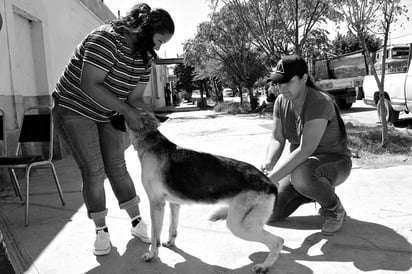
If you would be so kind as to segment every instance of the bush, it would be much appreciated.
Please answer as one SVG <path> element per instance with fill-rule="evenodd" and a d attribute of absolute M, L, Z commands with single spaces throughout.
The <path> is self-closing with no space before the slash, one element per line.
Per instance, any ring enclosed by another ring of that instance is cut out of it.
<path fill-rule="evenodd" d="M 386 146 L 382 146 L 381 142 L 382 136 L 382 129 L 379 127 L 372 128 L 368 127 L 347 127 L 348 137 L 348 144 L 350 147 L 363 152 L 377 155 L 381 155 L 386 153 L 391 154 L 410 154 L 412 145 L 412 137 L 408 135 L 404 134 L 400 134 L 400 132 L 392 128 L 388 128 L 388 135 L 389 141 Z"/>
<path fill-rule="evenodd" d="M 392 128 L 388 128 L 388 136 L 389 140 L 383 147 L 381 141 L 382 128 L 380 127 L 354 126 L 347 122 L 346 126 L 348 134 L 348 145 L 352 152 L 354 164 L 363 168 L 381 168 L 402 165 L 412 165 L 412 136 L 407 128 L 403 132 L 398 129 Z"/>

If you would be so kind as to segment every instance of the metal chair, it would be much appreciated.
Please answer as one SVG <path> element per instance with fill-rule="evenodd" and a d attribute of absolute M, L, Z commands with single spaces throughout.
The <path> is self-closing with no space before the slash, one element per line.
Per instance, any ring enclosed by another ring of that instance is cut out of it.
<path fill-rule="evenodd" d="M 7 156 L 7 142 L 5 124 L 5 116 L 4 111 L 0 109 L 0 141 L 2 149 L 1 152 L 0 157 L 3 156 Z M 17 196 L 21 199 L 20 200 L 24 202 L 24 201 L 21 190 L 15 175 L 13 171 L 10 169 L 8 169 L 8 173 L 9 173 L 13 188 L 16 196 Z"/>
<path fill-rule="evenodd" d="M 0 156 L 0 168 L 8 168 L 16 191 L 21 196 L 20 186 L 14 169 L 25 169 L 26 190 L 25 209 L 25 226 L 29 226 L 29 213 L 30 181 L 30 172 L 32 168 L 45 167 L 50 167 L 60 198 L 62 205 L 65 205 L 62 191 L 53 162 L 54 124 L 52 114 L 52 108 L 49 106 L 41 106 L 37 107 L 31 107 L 25 110 L 23 117 L 23 122 L 19 134 L 18 142 L 15 154 L 12 156 Z M 45 147 L 41 144 L 47 144 L 47 151 L 45 151 Z M 35 151 L 35 153 L 30 153 L 30 151 Z"/>

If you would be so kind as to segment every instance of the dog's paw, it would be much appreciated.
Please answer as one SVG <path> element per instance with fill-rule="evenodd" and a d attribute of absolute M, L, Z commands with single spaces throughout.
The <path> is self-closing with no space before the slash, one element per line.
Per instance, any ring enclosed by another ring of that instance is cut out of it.
<path fill-rule="evenodd" d="M 252 272 L 258 274 L 263 274 L 268 272 L 269 271 L 269 267 L 266 266 L 262 264 L 257 264 L 252 267 Z"/>
<path fill-rule="evenodd" d="M 150 262 L 155 261 L 153 260 L 157 257 L 156 256 L 154 253 L 150 252 L 148 252 L 144 253 L 141 257 L 141 259 L 145 262 Z"/>
<path fill-rule="evenodd" d="M 170 240 L 164 243 L 162 243 L 163 246 L 168 248 L 176 246 L 175 245 L 175 241 Z"/>

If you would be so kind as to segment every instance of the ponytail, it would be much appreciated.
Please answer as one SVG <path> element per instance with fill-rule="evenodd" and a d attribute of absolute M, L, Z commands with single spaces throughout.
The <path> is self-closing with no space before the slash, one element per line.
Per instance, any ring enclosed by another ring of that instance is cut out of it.
<path fill-rule="evenodd" d="M 111 24 L 116 32 L 123 34 L 127 34 L 135 37 L 137 42 L 134 46 L 134 50 L 133 54 L 140 54 L 144 62 L 147 64 L 152 56 L 156 60 L 157 59 L 157 55 L 154 49 L 153 35 L 156 33 L 165 34 L 174 34 L 175 29 L 173 20 L 172 19 L 168 12 L 162 9 L 154 9 L 152 10 L 150 6 L 144 3 L 137 3 L 127 12 L 125 16 L 117 20 L 113 20 Z M 147 54 L 150 53 L 150 56 Z"/>
<path fill-rule="evenodd" d="M 335 102 L 333 102 L 339 126 L 341 130 L 343 137 L 343 143 L 346 144 L 348 138 L 346 128 L 343 120 L 340 114 L 339 108 Z M 323 90 L 318 86 L 317 86 L 309 75 L 308 74 L 308 78 L 306 84 L 309 87 L 319 91 L 328 94 L 330 97 L 330 95 Z"/>

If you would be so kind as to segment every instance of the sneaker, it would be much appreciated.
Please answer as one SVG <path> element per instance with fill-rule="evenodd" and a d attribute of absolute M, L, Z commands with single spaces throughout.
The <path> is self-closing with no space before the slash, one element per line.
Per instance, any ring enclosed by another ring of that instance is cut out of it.
<path fill-rule="evenodd" d="M 324 223 L 323 223 L 321 232 L 325 235 L 331 235 L 340 230 L 341 228 L 346 215 L 346 212 L 341 203 L 339 199 L 337 201 L 337 205 L 333 208 L 327 209 L 329 208 L 322 208 L 319 210 L 319 214 L 325 218 Z"/>
<path fill-rule="evenodd" d="M 151 240 L 149 236 L 148 235 L 148 228 L 147 224 L 143 221 L 141 220 L 137 225 L 131 228 L 131 234 L 136 237 L 140 238 L 144 243 L 151 243 Z"/>
<path fill-rule="evenodd" d="M 94 255 L 99 256 L 106 255 L 110 253 L 111 247 L 110 236 L 109 232 L 104 231 L 103 229 L 98 229 L 100 230 L 96 230 L 96 238 L 93 251 Z"/>

